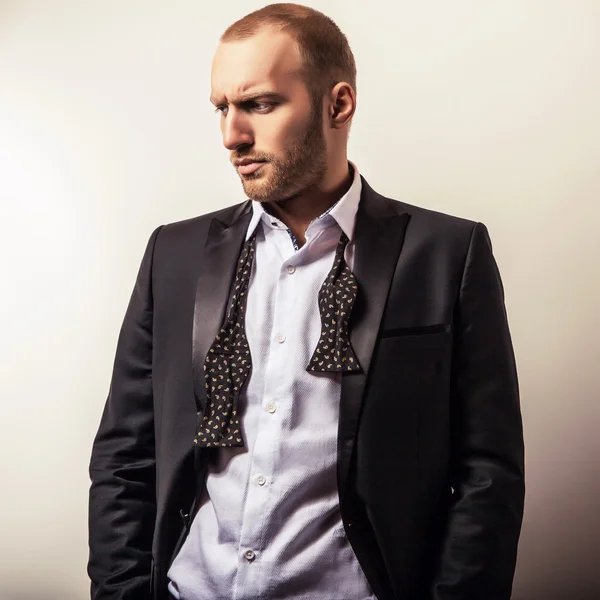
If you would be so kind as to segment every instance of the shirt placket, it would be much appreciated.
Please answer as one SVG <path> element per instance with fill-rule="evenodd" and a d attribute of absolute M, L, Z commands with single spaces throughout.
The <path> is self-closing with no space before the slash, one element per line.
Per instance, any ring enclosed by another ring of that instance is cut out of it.
<path fill-rule="evenodd" d="M 264 598 L 271 575 L 267 561 L 262 560 L 269 537 L 270 510 L 269 499 L 274 476 L 277 471 L 277 458 L 283 433 L 281 424 L 289 422 L 290 407 L 286 400 L 289 396 L 290 375 L 285 371 L 293 341 L 289 335 L 290 304 L 293 299 L 293 282 L 290 277 L 295 271 L 293 264 L 294 250 L 285 228 L 278 228 L 267 242 L 276 242 L 278 253 L 283 259 L 279 269 L 274 302 L 275 306 L 271 331 L 263 333 L 269 336 L 268 356 L 265 361 L 264 390 L 260 415 L 256 424 L 256 436 L 249 463 L 249 475 L 238 550 L 239 568 L 235 577 L 233 599 L 240 600 L 250 598 Z"/>

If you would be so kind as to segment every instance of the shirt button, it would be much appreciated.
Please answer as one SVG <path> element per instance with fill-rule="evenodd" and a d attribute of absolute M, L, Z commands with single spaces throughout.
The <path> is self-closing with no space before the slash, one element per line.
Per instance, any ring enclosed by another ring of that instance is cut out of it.
<path fill-rule="evenodd" d="M 286 339 L 285 335 L 278 333 L 275 338 L 278 343 L 283 343 Z"/>
<path fill-rule="evenodd" d="M 254 560 L 255 556 L 255 554 L 253 550 L 246 550 L 244 553 L 244 557 L 250 562 Z"/>
<path fill-rule="evenodd" d="M 266 478 L 263 476 L 261 475 L 257 477 L 256 481 L 259 486 L 264 486 L 266 482 Z"/>
<path fill-rule="evenodd" d="M 276 412 L 276 405 L 272 402 L 266 405 L 266 410 L 270 413 L 272 414 Z"/>
<path fill-rule="evenodd" d="M 291 265 L 288 265 L 286 268 L 286 269 L 289 274 L 293 274 L 294 273 L 296 269 L 295 266 Z"/>

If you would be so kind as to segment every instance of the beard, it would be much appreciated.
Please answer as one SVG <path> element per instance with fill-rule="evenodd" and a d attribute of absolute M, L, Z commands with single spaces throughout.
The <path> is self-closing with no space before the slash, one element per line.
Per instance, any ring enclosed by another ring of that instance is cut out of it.
<path fill-rule="evenodd" d="M 284 201 L 308 189 L 318 186 L 324 179 L 327 169 L 326 146 L 322 126 L 323 119 L 320 104 L 312 107 L 310 119 L 301 137 L 294 141 L 282 157 L 267 154 L 253 155 L 258 160 L 268 163 L 267 171 L 262 174 L 263 167 L 256 172 L 248 175 L 240 175 L 244 192 L 249 199 L 264 203 L 279 201 Z M 243 158 L 242 154 L 236 158 Z"/>

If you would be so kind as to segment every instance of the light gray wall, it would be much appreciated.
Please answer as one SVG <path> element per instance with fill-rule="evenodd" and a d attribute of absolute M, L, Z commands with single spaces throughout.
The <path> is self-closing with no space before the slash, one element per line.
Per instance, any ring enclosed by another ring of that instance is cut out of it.
<path fill-rule="evenodd" d="M 81 599 L 87 596 L 87 468 L 91 443 L 106 396 L 118 330 L 147 238 L 155 226 L 215 209 L 244 199 L 220 138 L 217 119 L 208 103 L 210 62 L 219 35 L 231 22 L 261 5 L 255 2 L 49 0 L 36 2 L 0 1 L 0 216 L 0 599 Z M 376 190 L 402 200 L 484 222 L 489 228 L 503 279 L 519 370 L 526 435 L 528 496 L 514 595 L 515 600 L 589 600 L 600 598 L 598 501 L 600 481 L 598 430 L 600 390 L 600 266 L 600 2 L 596 0 L 519 0 L 395 2 L 348 0 L 310 3 L 333 17 L 348 35 L 358 63 L 358 106 L 348 154 Z"/>

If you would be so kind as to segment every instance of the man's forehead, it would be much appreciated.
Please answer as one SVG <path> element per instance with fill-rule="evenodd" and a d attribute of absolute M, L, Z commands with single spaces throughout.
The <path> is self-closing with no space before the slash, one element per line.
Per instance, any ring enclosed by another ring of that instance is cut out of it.
<path fill-rule="evenodd" d="M 250 38 L 238 41 L 223 42 L 218 47 L 213 61 L 211 77 L 211 98 L 215 99 L 224 94 L 231 100 L 230 96 L 247 95 L 256 89 L 284 88 L 300 78 L 301 58 L 296 42 L 287 34 L 278 32 L 266 34 L 260 32 Z"/>

